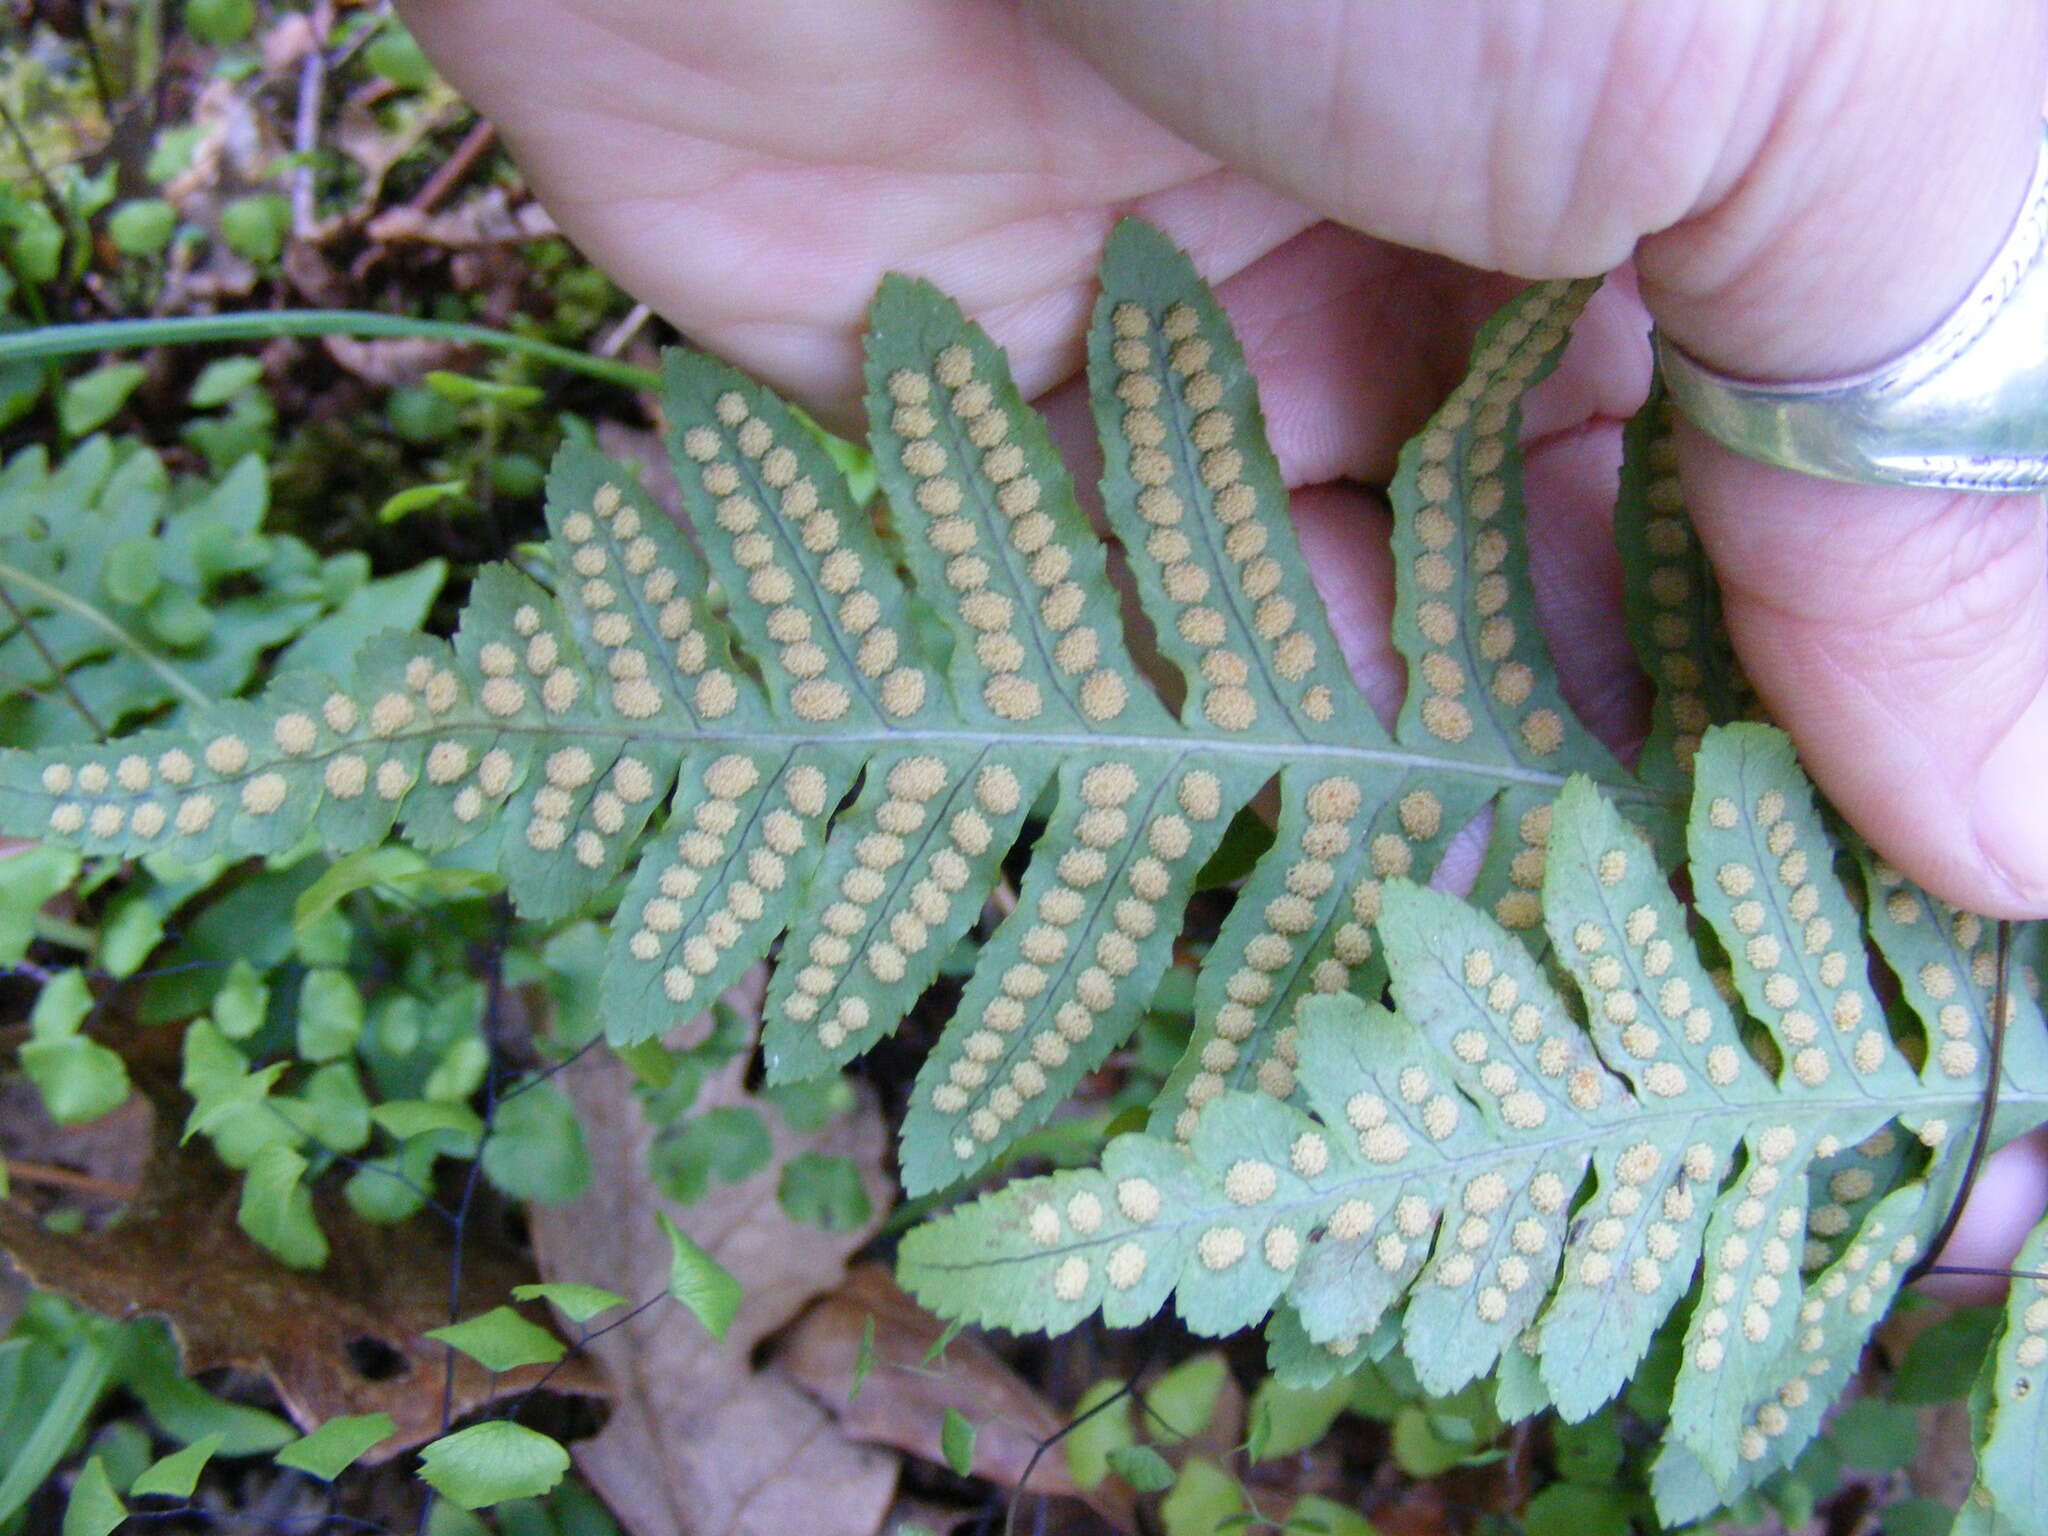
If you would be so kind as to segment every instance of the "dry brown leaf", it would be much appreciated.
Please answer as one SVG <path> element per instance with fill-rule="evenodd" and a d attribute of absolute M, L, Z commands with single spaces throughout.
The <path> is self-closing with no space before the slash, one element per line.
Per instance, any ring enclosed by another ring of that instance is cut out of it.
<path fill-rule="evenodd" d="M 766 1170 L 741 1183 L 716 1188 L 690 1207 L 665 1201 L 652 1188 L 645 1169 L 653 1132 L 639 1111 L 628 1070 L 615 1057 L 592 1055 L 567 1069 L 561 1078 L 583 1121 L 594 1173 L 588 1193 L 577 1202 L 534 1210 L 531 1229 L 545 1277 L 597 1285 L 638 1298 L 659 1294 L 666 1284 L 672 1256 L 655 1218 L 663 1210 L 743 1285 L 746 1299 L 725 1341 L 714 1341 L 680 1306 L 656 1306 L 589 1346 L 611 1375 L 616 1405 L 604 1433 L 573 1448 L 584 1475 L 631 1530 L 649 1536 L 872 1536 L 887 1513 L 898 1473 L 895 1456 L 856 1443 L 800 1388 L 773 1368 L 757 1372 L 749 1359 L 756 1345 L 842 1278 L 846 1260 L 874 1229 L 832 1234 L 791 1222 L 775 1199 L 780 1168 L 803 1151 L 850 1155 L 860 1167 L 878 1223 L 891 1198 L 880 1168 L 885 1136 L 877 1108 L 864 1096 L 855 1112 L 815 1136 L 797 1135 L 765 1104 L 775 1152 Z M 697 1110 L 746 1101 L 743 1058 L 706 1084 Z"/>
<path fill-rule="evenodd" d="M 940 1363 L 925 1365 L 926 1355 L 946 1331 L 944 1325 L 902 1291 L 885 1265 L 867 1262 L 851 1270 L 844 1284 L 805 1313 L 778 1349 L 775 1362 L 816 1397 L 854 1439 L 893 1446 L 933 1462 L 945 1462 L 939 1439 L 946 1411 L 955 1408 L 978 1426 L 973 1474 L 1009 1489 L 1021 1489 L 1035 1451 L 1063 1428 L 1064 1418 L 987 1345 L 966 1334 L 951 1340 Z M 1081 1494 L 1074 1485 L 1064 1456 L 1053 1448 L 1030 1471 L 1028 1493 L 1081 1497 L 1120 1529 L 1135 1529 L 1133 1502 L 1121 1483 L 1107 1483 L 1094 1494 Z M 868 1320 L 874 1322 L 873 1367 L 857 1395 L 848 1399 Z"/>
<path fill-rule="evenodd" d="M 51 1231 L 19 1204 L 0 1204 L 0 1246 L 30 1281 L 110 1318 L 158 1315 L 169 1321 L 188 1373 L 235 1365 L 268 1375 L 291 1419 L 307 1431 L 334 1416 L 388 1412 L 398 1429 L 370 1459 L 384 1459 L 439 1433 L 445 1349 L 423 1334 L 448 1322 L 448 1283 L 453 1255 L 446 1225 L 430 1215 L 388 1227 L 365 1223 L 336 1197 L 315 1202 L 332 1253 L 326 1266 L 314 1274 L 288 1269 L 244 1233 L 235 1220 L 240 1180 L 199 1140 L 180 1147 L 178 1091 L 164 1070 L 175 1048 L 173 1031 L 144 1035 L 168 1059 L 129 1062 L 132 1077 L 156 1109 L 153 1149 L 136 1196 L 118 1220 L 99 1230 L 67 1235 Z M 485 1224 L 477 1224 L 464 1247 L 462 1309 L 465 1315 L 501 1304 L 533 1273 Z M 457 1357 L 453 1403 L 457 1418 L 534 1382 L 544 1366 L 493 1375 L 467 1357 Z M 551 1390 L 601 1396 L 602 1378 L 586 1361 L 572 1357 L 551 1377 Z"/>

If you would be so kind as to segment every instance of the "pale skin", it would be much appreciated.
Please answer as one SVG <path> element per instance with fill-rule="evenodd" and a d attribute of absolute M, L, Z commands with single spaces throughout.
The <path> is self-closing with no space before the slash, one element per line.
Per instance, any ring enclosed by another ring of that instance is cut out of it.
<path fill-rule="evenodd" d="M 1008 349 L 1021 384 L 1043 400 L 1090 480 L 1077 372 L 1095 262 L 1113 221 L 1133 212 L 1165 228 L 1220 288 L 1258 377 L 1304 543 L 1355 672 L 1382 706 L 1402 688 L 1387 637 L 1384 483 L 1398 445 L 1455 379 L 1474 324 L 1521 279 L 1624 271 L 1596 300 L 1563 368 L 1532 400 L 1525 425 L 1539 604 L 1574 704 L 1617 744 L 1640 734 L 1643 700 L 1620 632 L 1605 521 L 1619 424 L 1642 396 L 1648 320 L 1716 368 L 1757 378 L 1827 378 L 1896 356 L 1952 309 L 2003 240 L 2034 162 L 2048 72 L 2048 10 L 2030 0 L 1659 0 L 751 0 L 408 0 L 405 18 L 442 71 L 496 123 L 546 205 L 584 251 L 684 332 L 846 426 L 855 421 L 861 314 L 883 272 L 911 271 L 939 282 Z M 1990 916 L 2048 916 L 2048 530 L 2040 497 L 1987 498 L 1833 485 L 1754 464 L 1689 433 L 1681 445 L 1687 497 L 1715 563 L 1743 665 L 1828 795 L 1884 855 L 1943 896 Z M 1949 1256 L 1956 1263 L 2002 1263 L 2048 1195 L 2048 1158 L 2022 1145 L 2000 1158 Z"/>

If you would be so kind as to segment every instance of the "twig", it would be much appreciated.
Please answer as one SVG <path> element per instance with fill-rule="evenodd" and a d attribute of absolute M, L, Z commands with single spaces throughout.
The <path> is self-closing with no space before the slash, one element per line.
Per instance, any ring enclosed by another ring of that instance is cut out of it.
<path fill-rule="evenodd" d="M 68 1189 L 75 1192 L 123 1201 L 132 1200 L 138 1192 L 137 1186 L 54 1165 L 10 1159 L 5 1164 L 8 1179 L 12 1182 Z"/>
<path fill-rule="evenodd" d="M 314 37 L 300 68 L 298 94 L 295 109 L 293 151 L 298 160 L 293 169 L 291 189 L 294 234 L 300 239 L 310 238 L 316 218 L 314 172 L 310 159 L 317 145 L 327 67 L 325 49 L 332 23 L 332 6 L 322 0 L 313 9 L 308 21 Z"/>
<path fill-rule="evenodd" d="M 616 357 L 624 347 L 641 330 L 652 315 L 651 307 L 643 302 L 635 304 L 629 312 L 595 350 L 598 355 L 604 357 Z"/>
<path fill-rule="evenodd" d="M 59 662 L 4 584 L 0 584 L 0 606 L 4 606 L 21 632 L 25 634 L 50 672 L 55 682 L 98 740 L 104 741 L 108 732 L 74 687 L 67 671 Z"/>
<path fill-rule="evenodd" d="M 432 211 L 470 173 L 476 162 L 495 140 L 495 128 L 489 121 L 479 120 L 466 134 L 451 154 L 429 177 L 406 204 L 409 210 L 422 214 Z"/>
<path fill-rule="evenodd" d="M 1954 1234 L 1989 1149 L 1998 1104 L 2007 1013 L 2009 1007 L 2011 923 L 2002 920 L 1998 923 L 1994 957 L 1995 977 L 1991 1003 L 1987 1080 L 1977 1127 L 1958 1189 L 1942 1222 L 1918 1262 L 1908 1272 L 1903 1283 L 1912 1283 L 1933 1270 L 1937 1258 Z"/>

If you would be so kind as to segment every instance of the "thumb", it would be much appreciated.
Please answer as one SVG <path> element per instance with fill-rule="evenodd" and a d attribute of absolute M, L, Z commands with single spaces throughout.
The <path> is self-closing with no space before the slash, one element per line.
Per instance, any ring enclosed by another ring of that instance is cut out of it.
<path fill-rule="evenodd" d="M 2039 496 L 1980 496 L 1843 485 L 1752 462 L 1689 430 L 1680 442 L 1688 501 L 1720 580 L 1730 630 L 1749 675 L 1820 785 L 1881 854 L 1950 901 L 1989 915 L 2048 914 L 2048 530 Z M 1782 100 L 1761 146 L 1730 194 L 1709 210 L 1645 240 L 1637 258 L 1644 296 L 1668 336 L 1714 368 L 1745 378 L 1825 379 L 1888 361 L 1926 334 L 1959 303 L 1999 249 L 2017 214 L 2040 144 L 2045 35 L 2041 7 L 2018 4 L 1916 9 L 1914 22 L 1853 18 L 1819 37 L 1813 64 Z"/>
<path fill-rule="evenodd" d="M 1926 334 L 1967 294 L 2010 228 L 2040 141 L 2048 9 L 2026 0 L 1876 7 L 1849 0 L 1715 0 L 1642 6 L 1619 0 L 1380 0 L 1372 5 L 1215 0 L 1163 9 L 1145 0 L 1029 0 L 1126 94 L 1195 142 L 1356 229 L 1530 277 L 1606 271 L 1635 249 L 1644 300 L 1676 343 L 1724 373 L 1755 378 L 1825 378 L 1888 360 Z M 1887 858 L 1949 900 L 1991 915 L 2048 914 L 2048 539 L 2036 497 L 1976 498 L 1835 485 L 1748 463 L 1692 435 L 1682 446 L 1688 495 L 1726 590 L 1729 623 L 1750 675 L 1823 787 Z"/>

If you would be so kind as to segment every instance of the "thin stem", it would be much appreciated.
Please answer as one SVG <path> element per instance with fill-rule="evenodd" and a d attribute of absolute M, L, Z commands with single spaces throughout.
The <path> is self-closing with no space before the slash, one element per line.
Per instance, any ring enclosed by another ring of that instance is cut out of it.
<path fill-rule="evenodd" d="M 1954 1234 L 1987 1154 L 1998 1104 L 2007 1013 L 2009 1004 L 2011 924 L 2002 920 L 1998 923 L 1995 945 L 1995 973 L 1989 1029 L 1989 1055 L 1987 1081 L 1976 1130 L 1960 1184 L 1941 1225 L 1927 1245 L 1921 1260 L 1908 1273 L 1904 1283 L 1910 1283 L 1935 1270 L 1935 1261 Z"/>
<path fill-rule="evenodd" d="M 98 628 L 144 663 L 171 689 L 195 707 L 203 711 L 214 709 L 216 701 L 166 663 L 142 642 L 101 611 L 68 592 L 6 562 L 0 560 L 0 583 L 11 582 L 26 588 L 46 602 L 63 608 Z M 10 598 L 6 604 L 11 610 L 15 606 Z"/>
<path fill-rule="evenodd" d="M 1012 1499 L 1006 1512 L 1003 1536 L 1012 1536 L 1018 1502 L 1027 1490 L 1030 1477 L 1044 1455 L 1090 1420 L 1133 1394 L 1137 1383 L 1151 1363 L 1153 1356 L 1149 1351 L 1117 1390 L 1036 1443 L 1034 1450 L 1016 1484 L 1016 1498 Z"/>
<path fill-rule="evenodd" d="M 1926 1267 L 1921 1273 L 1921 1277 L 1947 1275 L 2048 1281 L 2048 1272 L 2022 1270 L 1994 1267 L 1934 1264 Z"/>
<path fill-rule="evenodd" d="M 67 670 L 63 667 L 5 585 L 0 583 L 0 606 L 4 606 L 18 628 L 28 639 L 50 672 L 53 680 L 92 732 L 96 740 L 103 741 L 107 738 L 106 729 L 73 685 Z"/>
<path fill-rule="evenodd" d="M 426 337 L 525 355 L 631 389 L 654 390 L 660 381 L 654 371 L 485 326 L 418 319 L 357 310 L 289 310 L 95 322 L 39 327 L 0 336 L 0 363 L 156 346 L 313 336 Z"/>

